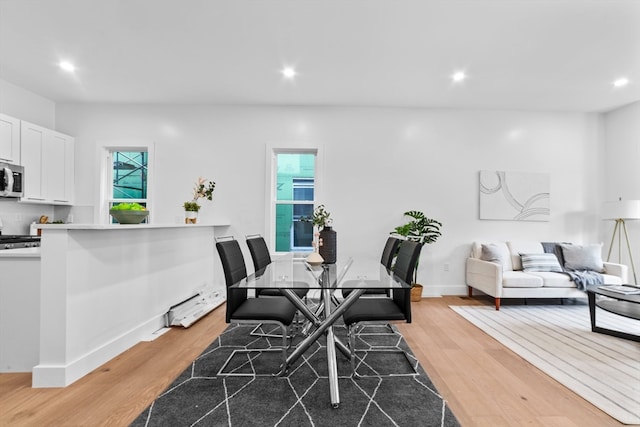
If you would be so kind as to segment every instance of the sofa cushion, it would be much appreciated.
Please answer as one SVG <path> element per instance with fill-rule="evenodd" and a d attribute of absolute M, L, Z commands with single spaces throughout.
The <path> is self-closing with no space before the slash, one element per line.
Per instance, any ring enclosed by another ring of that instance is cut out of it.
<path fill-rule="evenodd" d="M 504 271 L 503 274 L 503 287 L 508 288 L 522 288 L 543 287 L 543 280 L 541 277 L 519 271 Z"/>
<path fill-rule="evenodd" d="M 565 262 L 565 268 L 578 271 L 587 270 L 598 272 L 604 272 L 604 267 L 601 254 L 602 250 L 602 243 L 597 244 L 583 245 L 561 244 L 562 249 Z"/>
<path fill-rule="evenodd" d="M 481 254 L 480 259 L 491 262 L 497 263 L 501 265 L 503 271 L 511 271 L 512 269 L 511 259 L 509 249 L 505 243 L 491 243 L 487 244 L 481 244 Z"/>
<path fill-rule="evenodd" d="M 511 255 L 512 266 L 514 271 L 522 270 L 522 266 L 521 262 L 520 253 L 536 254 L 540 254 L 545 252 L 541 242 L 531 242 L 524 241 L 520 242 L 507 242 Z"/>
<path fill-rule="evenodd" d="M 534 254 L 520 253 L 523 271 L 528 272 L 562 272 L 562 268 L 555 254 L 551 253 Z"/>
<path fill-rule="evenodd" d="M 530 274 L 539 277 L 543 280 L 543 287 L 566 288 L 576 288 L 576 284 L 572 281 L 570 276 L 566 274 L 554 272 L 531 272 Z"/>

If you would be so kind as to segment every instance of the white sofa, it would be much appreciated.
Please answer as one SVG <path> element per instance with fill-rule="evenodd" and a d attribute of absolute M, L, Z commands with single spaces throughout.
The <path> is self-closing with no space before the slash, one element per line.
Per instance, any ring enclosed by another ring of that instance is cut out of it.
<path fill-rule="evenodd" d="M 534 254 L 545 254 L 545 245 L 541 242 L 511 242 L 482 243 L 474 242 L 470 254 L 466 261 L 466 281 L 469 296 L 473 296 L 473 288 L 495 298 L 495 309 L 499 311 L 501 298 L 575 298 L 586 297 L 586 293 L 577 286 L 568 274 L 557 271 L 563 267 L 579 267 L 575 270 L 591 270 L 600 272 L 605 284 L 620 284 L 627 283 L 628 268 L 624 265 L 605 262 L 601 260 L 601 245 L 572 245 L 568 248 L 566 244 L 556 246 L 556 256 L 551 260 L 548 254 L 540 256 Z M 549 261 L 557 260 L 557 267 L 549 268 L 532 265 L 532 260 L 537 257 Z M 593 259 L 586 261 L 580 259 L 576 260 L 574 254 L 578 253 L 577 249 L 590 249 Z M 565 254 L 574 258 L 563 260 Z M 523 258 L 527 265 L 523 270 Z M 587 264 L 585 268 L 578 264 Z M 566 260 L 564 266 L 559 265 Z"/>

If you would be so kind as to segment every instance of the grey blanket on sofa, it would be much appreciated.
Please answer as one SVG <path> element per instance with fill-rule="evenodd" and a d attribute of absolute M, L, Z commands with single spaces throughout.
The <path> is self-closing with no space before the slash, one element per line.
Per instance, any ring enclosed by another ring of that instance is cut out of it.
<path fill-rule="evenodd" d="M 558 243 L 552 242 L 542 242 L 543 248 L 546 253 L 554 253 L 563 269 L 563 272 L 568 275 L 575 284 L 578 289 L 585 290 L 588 286 L 604 284 L 604 277 L 598 272 L 589 270 L 579 271 L 566 269 L 563 255 L 562 248 Z"/>
<path fill-rule="evenodd" d="M 570 276 L 572 280 L 576 285 L 578 289 L 582 290 L 586 290 L 587 286 L 598 285 L 604 284 L 604 280 L 603 275 L 599 273 L 594 271 L 584 270 L 585 271 L 567 270 L 565 269 L 564 273 Z"/>

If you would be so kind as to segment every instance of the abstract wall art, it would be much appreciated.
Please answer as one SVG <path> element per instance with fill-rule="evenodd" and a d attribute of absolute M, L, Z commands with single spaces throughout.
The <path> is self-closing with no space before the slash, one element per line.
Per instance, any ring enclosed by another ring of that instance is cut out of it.
<path fill-rule="evenodd" d="M 540 173 L 494 171 L 480 171 L 479 188 L 479 211 L 481 220 L 545 221 L 550 221 L 550 174 Z"/>

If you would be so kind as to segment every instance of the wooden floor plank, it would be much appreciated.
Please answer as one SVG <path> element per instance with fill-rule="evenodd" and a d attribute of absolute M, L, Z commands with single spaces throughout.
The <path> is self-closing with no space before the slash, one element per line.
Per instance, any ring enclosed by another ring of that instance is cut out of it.
<path fill-rule="evenodd" d="M 555 381 L 503 346 L 450 309 L 448 305 L 493 305 L 491 299 L 458 297 L 438 298 L 426 298 L 412 305 L 413 323 L 398 325 L 418 359 L 462 425 L 477 427 L 515 426 L 602 427 L 623 425 Z M 188 329 L 173 329 L 154 341 L 140 343 L 66 388 L 46 389 L 31 389 L 31 374 L 0 374 L 0 426 L 126 426 L 130 424 L 226 327 L 223 305 Z"/>

